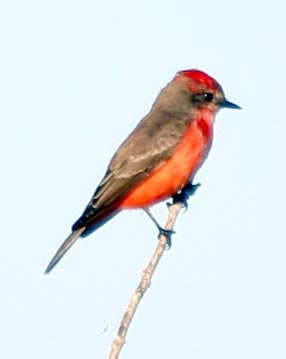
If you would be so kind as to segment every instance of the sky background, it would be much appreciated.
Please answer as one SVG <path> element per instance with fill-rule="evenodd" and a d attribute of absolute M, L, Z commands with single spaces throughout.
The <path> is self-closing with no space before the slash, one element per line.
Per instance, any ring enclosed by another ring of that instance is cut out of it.
<path fill-rule="evenodd" d="M 221 110 L 216 120 L 214 145 L 207 161 L 195 178 L 202 186 L 176 224 L 172 250 L 166 252 L 133 322 L 120 358 L 125 359 L 138 358 L 247 359 L 286 358 L 286 295 L 285 166 L 286 98 L 285 1 L 236 1 L 129 1 L 11 1 L 0 2 L 0 137 L 1 174 L 0 327 L 0 357 L 4 359 L 106 358 L 123 312 L 157 243 L 155 227 L 141 210 L 122 213 L 87 239 L 80 240 L 50 275 L 43 275 L 46 266 L 57 248 L 69 233 L 71 224 L 78 218 L 99 182 L 114 151 L 149 109 L 158 93 L 179 69 L 199 68 L 214 76 L 222 85 L 228 99 L 242 106 L 244 111 Z M 163 203 L 153 209 L 161 223 L 165 222 L 168 210 Z"/>

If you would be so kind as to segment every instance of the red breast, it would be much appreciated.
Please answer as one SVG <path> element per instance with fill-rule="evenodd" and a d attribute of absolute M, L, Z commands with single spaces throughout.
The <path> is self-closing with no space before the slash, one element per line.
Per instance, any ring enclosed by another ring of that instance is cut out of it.
<path fill-rule="evenodd" d="M 165 162 L 152 174 L 143 182 L 136 187 L 124 198 L 120 204 L 119 208 L 128 208 L 147 207 L 155 203 L 165 199 L 173 195 L 183 188 L 194 175 L 207 156 L 212 142 L 213 134 L 213 114 L 207 111 L 198 120 L 194 120 L 186 132 L 181 142 L 175 150 L 171 158 Z"/>

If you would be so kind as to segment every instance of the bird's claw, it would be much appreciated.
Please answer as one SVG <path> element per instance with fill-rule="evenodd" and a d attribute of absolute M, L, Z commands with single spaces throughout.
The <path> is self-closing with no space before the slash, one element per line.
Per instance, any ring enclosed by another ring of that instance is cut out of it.
<path fill-rule="evenodd" d="M 173 230 L 163 229 L 165 228 L 160 227 L 159 230 L 158 239 L 159 237 L 159 240 L 161 235 L 165 236 L 167 240 L 166 249 L 167 250 L 169 250 L 171 248 L 172 244 L 172 238 L 171 238 L 173 234 L 177 233 Z"/>
<path fill-rule="evenodd" d="M 173 201 L 173 205 L 175 203 L 183 203 L 184 206 L 187 211 L 188 208 L 188 201 L 189 197 L 194 195 L 196 191 L 201 185 L 200 183 L 195 184 L 189 183 L 178 193 L 176 194 L 172 197 Z M 169 203 L 168 205 L 170 205 Z"/>

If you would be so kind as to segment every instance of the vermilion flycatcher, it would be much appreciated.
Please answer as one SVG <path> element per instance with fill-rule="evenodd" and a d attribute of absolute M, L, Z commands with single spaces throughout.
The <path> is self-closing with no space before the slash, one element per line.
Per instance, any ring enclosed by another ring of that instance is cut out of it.
<path fill-rule="evenodd" d="M 224 107 L 236 109 L 240 107 L 226 100 L 223 90 L 217 81 L 202 71 L 196 70 L 179 71 L 174 78 L 161 92 L 149 112 L 122 144 L 113 157 L 103 178 L 82 215 L 72 226 L 72 232 L 59 249 L 46 269 L 46 273 L 50 272 L 66 252 L 79 237 L 85 237 L 100 227 L 123 209 L 138 208 L 148 209 L 149 206 L 173 196 L 180 191 L 192 181 L 195 174 L 206 158 L 212 143 L 214 118 L 219 109 Z"/>

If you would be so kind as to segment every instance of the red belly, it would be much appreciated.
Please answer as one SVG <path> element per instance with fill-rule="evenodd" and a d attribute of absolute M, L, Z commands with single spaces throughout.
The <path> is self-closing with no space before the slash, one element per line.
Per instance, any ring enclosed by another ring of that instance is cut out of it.
<path fill-rule="evenodd" d="M 183 139 L 175 150 L 173 155 L 169 160 L 165 162 L 146 179 L 131 191 L 129 193 L 123 200 L 120 205 L 120 208 L 126 208 L 147 207 L 155 203 L 170 197 L 176 193 L 185 186 L 191 177 L 192 178 L 206 157 L 211 144 L 212 136 L 212 124 L 202 120 L 201 120 L 192 124 L 186 133 Z M 208 127 L 208 131 L 206 131 L 206 127 Z"/>

